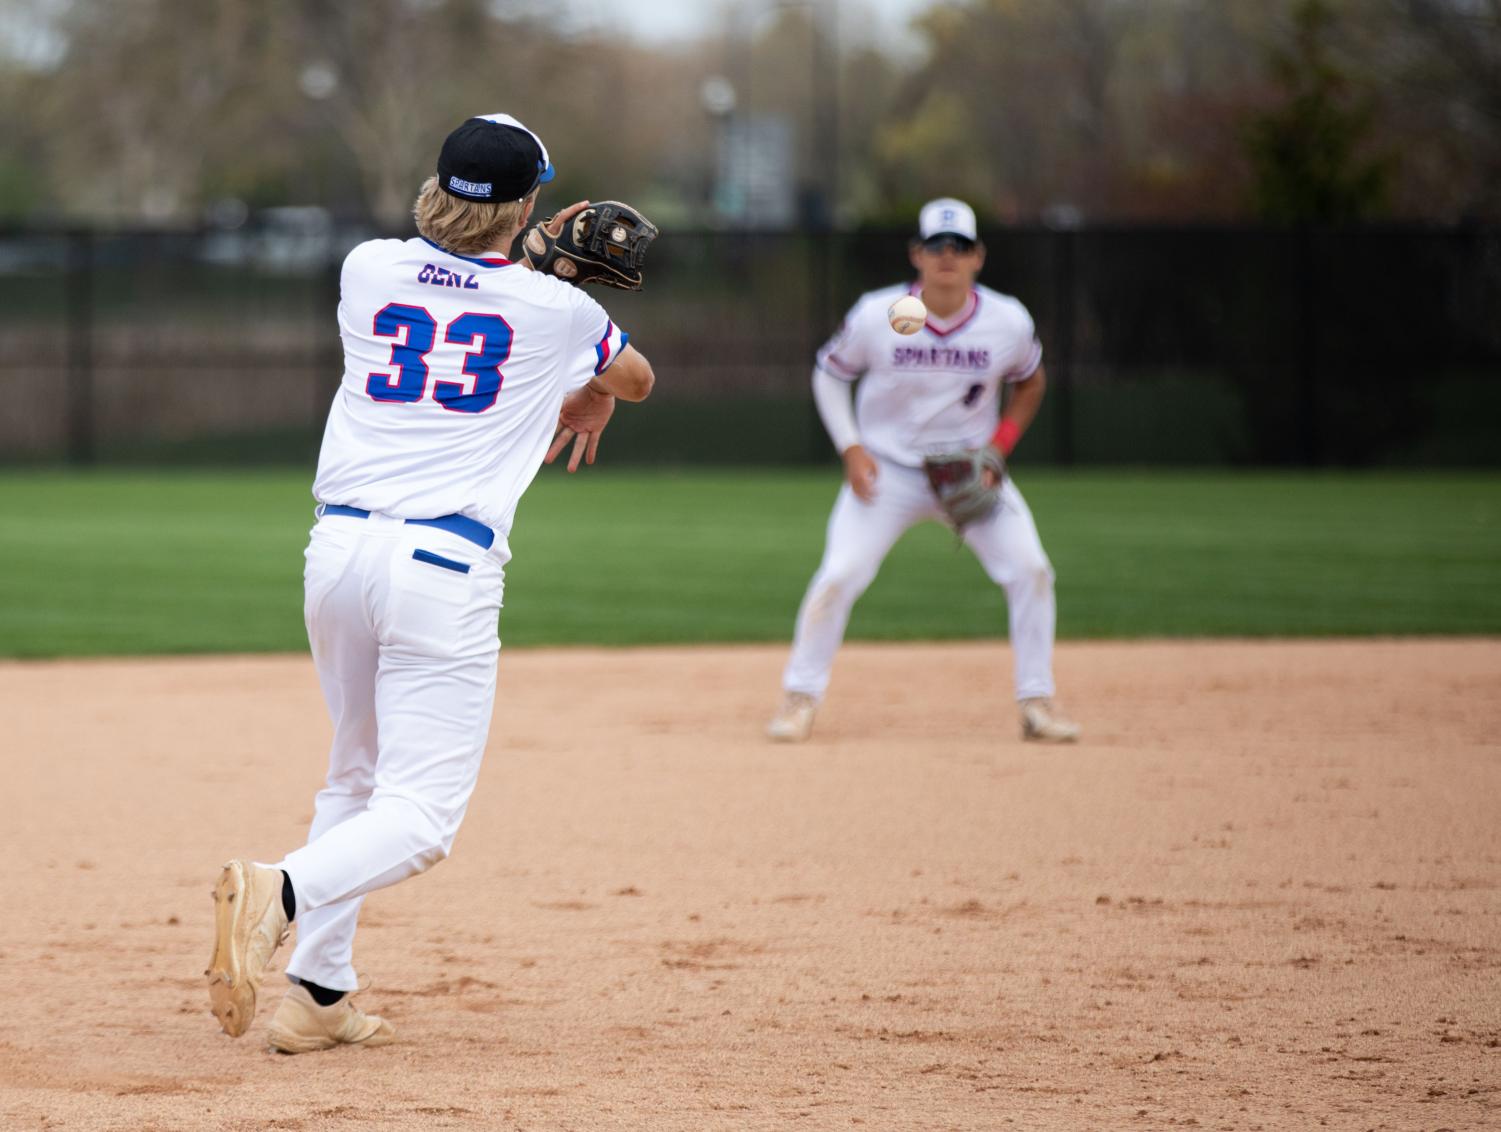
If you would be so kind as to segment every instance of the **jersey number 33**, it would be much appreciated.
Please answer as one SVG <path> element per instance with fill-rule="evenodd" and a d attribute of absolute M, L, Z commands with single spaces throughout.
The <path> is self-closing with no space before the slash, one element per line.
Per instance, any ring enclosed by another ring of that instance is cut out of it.
<path fill-rule="evenodd" d="M 440 380 L 431 383 L 431 397 L 446 409 L 457 412 L 481 413 L 494 405 L 504 379 L 500 368 L 510 356 L 514 335 L 511 326 L 498 314 L 464 313 L 451 320 L 444 332 L 443 341 L 468 348 L 461 371 L 471 379 L 470 383 Z M 380 310 L 374 318 L 374 333 L 380 337 L 396 339 L 392 345 L 390 362 L 396 373 L 372 372 L 367 376 L 366 391 L 377 402 L 413 403 L 422 399 L 429 392 L 429 369 L 426 358 L 437 342 L 437 322 L 425 308 L 392 302 Z"/>

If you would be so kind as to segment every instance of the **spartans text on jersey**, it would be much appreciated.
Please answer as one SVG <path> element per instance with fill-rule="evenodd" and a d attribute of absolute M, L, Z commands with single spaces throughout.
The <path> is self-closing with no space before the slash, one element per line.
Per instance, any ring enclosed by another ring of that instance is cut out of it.
<path fill-rule="evenodd" d="M 917 367 L 984 370 L 990 367 L 990 350 L 986 348 L 960 348 L 941 346 L 899 346 L 894 348 L 892 364 L 898 367 L 913 366 Z"/>

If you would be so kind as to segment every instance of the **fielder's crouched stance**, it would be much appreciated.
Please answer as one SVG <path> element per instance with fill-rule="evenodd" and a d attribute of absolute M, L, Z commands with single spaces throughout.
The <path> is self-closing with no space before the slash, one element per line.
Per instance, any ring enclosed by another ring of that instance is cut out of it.
<path fill-rule="evenodd" d="M 783 675 L 784 699 L 767 732 L 781 742 L 808 738 L 854 603 L 874 579 L 887 553 L 904 532 L 922 519 L 947 520 L 1007 595 L 1023 736 L 1037 741 L 1073 741 L 1080 730 L 1053 705 L 1054 574 L 1025 501 L 1005 473 L 1004 460 L 1036 414 L 1046 383 L 1031 315 L 1019 301 L 974 283 L 985 258 L 971 208 L 946 197 L 924 205 L 910 256 L 918 281 L 866 294 L 853 306 L 839 332 L 820 350 L 813 378 L 815 399 L 826 428 L 844 460 L 846 477 L 829 521 L 824 556 L 799 609 L 792 652 Z M 907 336 L 905 312 L 891 304 L 907 294 L 918 296 L 928 309 L 926 323 Z M 997 426 L 1002 383 L 1012 385 L 1011 404 Z M 852 405 L 849 384 L 861 376 L 857 408 Z"/>
<path fill-rule="evenodd" d="M 207 975 L 212 1011 L 231 1037 L 250 1028 L 266 963 L 296 921 L 299 941 L 286 967 L 291 985 L 268 1028 L 269 1045 L 286 1053 L 391 1041 L 391 1025 L 357 1010 L 347 995 L 358 988 L 351 950 L 363 895 L 426 870 L 449 853 L 475 784 L 490 725 L 499 645 L 497 627 L 511 526 L 519 499 L 541 466 L 573 442 L 569 470 L 593 454 L 617 397 L 641 401 L 654 383 L 651 368 L 596 301 L 555 276 L 504 258 L 531 214 L 539 186 L 554 175 L 540 138 L 511 117 L 472 118 L 450 134 L 415 207 L 419 239 L 370 241 L 353 249 L 343 266 L 339 315 L 346 367 L 327 422 L 314 488 L 318 517 L 305 558 L 305 616 L 312 654 L 334 729 L 326 786 L 318 793 L 307 844 L 271 867 L 236 859 L 225 866 L 215 888 L 215 943 Z M 573 281 L 639 287 L 639 258 L 656 229 L 610 213 L 621 247 L 582 222 L 593 251 L 560 234 L 572 221 L 596 215 L 581 201 L 544 224 L 550 265 L 558 254 L 578 254 L 567 273 Z"/>

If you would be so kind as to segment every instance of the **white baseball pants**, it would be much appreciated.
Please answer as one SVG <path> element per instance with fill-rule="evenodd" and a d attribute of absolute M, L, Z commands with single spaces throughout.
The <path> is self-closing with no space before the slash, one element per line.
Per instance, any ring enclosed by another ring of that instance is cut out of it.
<path fill-rule="evenodd" d="M 942 512 L 922 471 L 880 459 L 874 500 L 863 503 L 845 482 L 829 519 L 824 557 L 806 592 L 798 612 L 793 647 L 783 675 L 783 689 L 822 698 L 854 604 L 876 576 L 885 557 L 901 535 L 921 520 L 942 520 Z M 1003 484 L 997 509 L 987 521 L 967 526 L 962 537 L 993 581 L 1004 589 L 1008 605 L 1017 700 L 1053 695 L 1052 660 L 1056 614 L 1053 569 L 1043 549 L 1031 512 L 1009 476 Z"/>
<path fill-rule="evenodd" d="M 305 557 L 305 617 L 312 654 L 334 729 L 326 784 L 318 794 L 307 844 L 276 864 L 291 876 L 297 899 L 297 943 L 286 973 L 335 990 L 358 990 L 351 950 L 363 895 L 423 871 L 448 855 L 476 782 L 492 713 L 498 652 L 497 619 L 508 552 L 502 538 L 488 551 L 454 533 L 373 513 L 368 519 L 327 515 L 315 525 Z"/>

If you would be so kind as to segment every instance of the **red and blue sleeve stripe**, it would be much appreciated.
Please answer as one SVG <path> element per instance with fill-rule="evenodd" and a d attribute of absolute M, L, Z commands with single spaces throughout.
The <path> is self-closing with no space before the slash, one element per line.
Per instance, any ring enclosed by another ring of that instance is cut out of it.
<path fill-rule="evenodd" d="M 595 375 L 602 373 L 620 353 L 629 342 L 629 334 L 619 330 L 612 321 L 607 320 L 605 332 L 601 339 L 595 344 L 596 364 L 593 371 Z"/>

